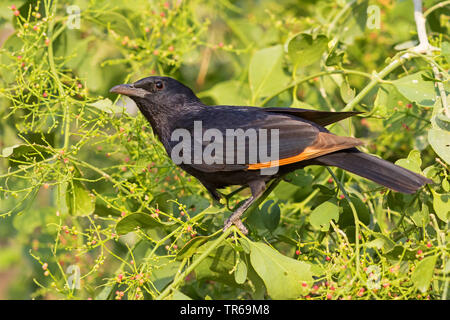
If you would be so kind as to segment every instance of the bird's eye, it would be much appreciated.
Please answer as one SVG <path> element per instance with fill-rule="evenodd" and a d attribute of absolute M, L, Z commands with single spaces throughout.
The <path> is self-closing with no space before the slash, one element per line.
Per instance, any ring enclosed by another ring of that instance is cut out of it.
<path fill-rule="evenodd" d="M 164 86 L 162 81 L 158 81 L 155 83 L 155 87 L 159 90 L 163 89 Z"/>

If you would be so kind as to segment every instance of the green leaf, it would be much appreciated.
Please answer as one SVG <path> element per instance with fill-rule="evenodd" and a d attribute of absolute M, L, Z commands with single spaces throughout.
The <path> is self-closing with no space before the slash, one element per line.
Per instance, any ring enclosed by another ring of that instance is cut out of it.
<path fill-rule="evenodd" d="M 286 87 L 289 81 L 289 77 L 286 76 L 282 69 L 283 49 L 281 45 L 267 48 L 257 51 L 251 58 L 249 69 L 249 76 L 250 88 L 252 93 L 253 99 L 270 96 L 278 92 L 282 89 Z"/>
<path fill-rule="evenodd" d="M 427 205 L 423 203 L 422 206 L 421 210 L 414 210 L 414 211 L 410 216 L 414 223 L 417 227 L 424 227 L 428 224 L 430 219 L 429 216 L 429 209 Z"/>
<path fill-rule="evenodd" d="M 196 253 L 198 248 L 206 242 L 210 237 L 211 236 L 197 236 L 189 241 L 177 252 L 177 256 L 175 257 L 179 260 L 182 260 L 186 258 L 190 258 L 192 255 Z"/>
<path fill-rule="evenodd" d="M 314 178 L 311 174 L 308 173 L 303 170 L 297 170 L 295 171 L 290 173 L 285 176 L 284 179 L 288 182 L 297 186 L 301 187 L 310 186 Z"/>
<path fill-rule="evenodd" d="M 204 96 L 208 96 L 212 97 L 217 104 L 226 105 L 244 105 L 248 104 L 251 94 L 248 86 L 240 81 L 236 80 L 231 80 L 218 83 L 215 86 L 199 95 L 200 97 Z"/>
<path fill-rule="evenodd" d="M 152 217 L 148 214 L 142 213 L 134 213 L 124 217 L 116 225 L 116 231 L 119 235 L 123 235 L 136 230 L 138 228 L 147 229 L 172 225 L 176 222 L 163 222 L 159 221 Z"/>
<path fill-rule="evenodd" d="M 236 283 L 241 284 L 242 284 L 246 281 L 247 277 L 247 273 L 248 271 L 247 266 L 244 260 L 240 259 L 237 264 L 236 269 L 234 274 Z"/>
<path fill-rule="evenodd" d="M 301 295 L 306 293 L 307 289 L 302 286 L 303 281 L 310 285 L 313 281 L 312 276 L 311 265 L 305 262 L 300 261 L 284 256 L 264 243 L 248 241 L 250 248 L 250 260 L 254 269 L 259 276 L 263 280 L 269 295 L 272 299 L 293 299 L 297 298 Z"/>
<path fill-rule="evenodd" d="M 432 120 L 432 124 L 433 122 L 437 125 L 436 126 L 445 131 L 450 131 L 450 118 L 449 118 L 444 115 L 440 113 L 438 113 Z M 450 96 L 449 97 L 450 99 Z M 436 106 L 435 107 L 436 109 Z"/>
<path fill-rule="evenodd" d="M 417 255 L 417 250 L 409 249 L 403 246 L 403 245 L 398 244 L 393 247 L 393 248 L 389 250 L 384 254 L 387 258 L 398 261 L 399 260 L 406 260 L 413 261 L 417 260 L 416 253 Z"/>
<path fill-rule="evenodd" d="M 450 43 L 446 41 L 442 42 L 441 50 L 441 54 L 444 56 L 447 61 L 447 63 L 450 63 Z"/>
<path fill-rule="evenodd" d="M 433 207 L 436 214 L 442 221 L 447 222 L 450 218 L 450 195 L 448 194 L 440 194 L 436 192 L 433 190 L 431 190 L 433 195 Z"/>
<path fill-rule="evenodd" d="M 292 184 L 284 181 L 281 181 L 278 185 L 273 192 L 277 199 L 282 200 L 287 200 L 291 199 L 298 190 L 298 188 L 292 186 Z"/>
<path fill-rule="evenodd" d="M 169 283 L 173 281 L 174 277 L 177 273 L 181 262 L 168 257 L 163 257 L 156 260 L 151 261 L 151 265 L 152 271 L 149 279 L 157 290 L 160 291 L 164 289 Z"/>
<path fill-rule="evenodd" d="M 339 40 L 344 43 L 349 45 L 353 44 L 356 39 L 364 35 L 365 30 L 367 30 L 366 25 L 368 21 L 368 0 L 361 0 L 363 1 L 358 1 L 351 6 L 351 12 L 343 17 L 345 17 L 343 21 L 339 22 L 338 26 L 338 30 L 336 30 L 336 34 Z"/>
<path fill-rule="evenodd" d="M 210 280 L 218 281 L 234 287 L 242 287 L 241 284 L 236 283 L 234 273 L 233 275 L 233 270 L 236 264 L 238 255 L 236 251 L 228 244 L 220 246 L 216 249 L 195 268 L 196 279 L 201 280 L 205 279 Z M 194 257 L 194 261 L 203 251 L 207 249 L 210 243 L 206 243 L 197 250 L 197 254 Z"/>
<path fill-rule="evenodd" d="M 374 102 L 374 109 L 372 113 L 375 116 L 386 118 L 390 118 L 394 113 L 393 109 L 397 107 L 397 102 L 403 100 L 407 101 L 398 91 L 395 87 L 386 85 L 380 85 L 377 94 L 376 98 Z"/>
<path fill-rule="evenodd" d="M 340 65 L 341 65 L 345 57 L 345 51 L 334 49 L 328 56 L 325 63 L 327 66 Z"/>
<path fill-rule="evenodd" d="M 328 231 L 330 226 L 330 221 L 333 220 L 336 222 L 339 220 L 339 214 L 340 210 L 336 203 L 331 201 L 326 201 L 321 204 L 314 209 L 311 213 L 309 217 L 310 222 L 313 227 L 322 231 Z"/>
<path fill-rule="evenodd" d="M 350 200 L 354 206 L 359 220 L 364 224 L 369 225 L 370 221 L 370 214 L 366 204 L 359 198 L 353 195 L 350 195 Z M 355 225 L 354 215 L 352 210 L 346 198 L 340 201 L 340 205 L 342 208 L 342 212 L 339 218 L 338 224 L 342 227 L 351 226 Z"/>
<path fill-rule="evenodd" d="M 30 236 L 34 233 L 36 228 L 43 228 L 47 225 L 51 223 L 58 223 L 59 218 L 54 214 L 54 210 L 48 207 L 42 207 L 34 208 L 31 206 L 26 210 L 21 213 L 14 216 L 12 224 L 17 231 L 22 235 Z M 34 202 L 30 202 L 30 206 L 31 204 Z"/>
<path fill-rule="evenodd" d="M 433 106 L 435 102 L 435 96 L 436 98 L 434 83 L 431 81 L 425 81 L 423 78 L 424 72 L 418 72 L 413 74 L 406 76 L 397 80 L 392 81 L 392 83 L 402 95 L 410 101 L 415 102 L 420 105 L 425 106 Z"/>
<path fill-rule="evenodd" d="M 280 221 L 280 209 L 277 203 L 276 203 L 272 200 L 270 200 L 265 202 L 261 209 L 261 218 L 263 222 L 265 227 L 270 231 L 273 232 L 276 228 L 278 225 Z"/>
<path fill-rule="evenodd" d="M 88 191 L 84 186 L 82 182 L 74 178 L 72 181 L 68 183 L 66 193 L 66 201 L 69 213 L 74 216 L 85 216 L 89 215 L 93 213 L 95 209 L 95 196 Z"/>
<path fill-rule="evenodd" d="M 445 192 L 449 192 L 450 190 L 450 184 L 447 178 L 443 178 L 442 183 L 442 188 L 443 188 Z"/>
<path fill-rule="evenodd" d="M 15 145 L 3 148 L 0 157 L 8 158 L 17 159 L 21 158 L 25 156 L 29 157 L 32 156 L 36 157 L 39 160 L 43 160 L 42 156 L 47 159 L 50 154 L 44 146 L 37 144 L 15 144 Z"/>
<path fill-rule="evenodd" d="M 382 249 L 386 252 L 388 252 L 394 248 L 395 246 L 395 242 L 393 242 L 390 238 L 386 236 L 381 233 L 375 232 L 371 234 L 376 238 L 368 243 L 367 242 L 367 247 L 371 248 L 375 248 Z"/>
<path fill-rule="evenodd" d="M 432 279 L 436 262 L 438 257 L 435 255 L 433 256 L 427 257 L 418 263 L 412 274 L 411 279 L 414 285 L 417 289 L 423 293 L 427 291 Z"/>
<path fill-rule="evenodd" d="M 172 296 L 171 297 L 172 300 L 192 300 L 192 298 L 186 295 L 180 291 L 178 290 L 174 290 L 174 292 Z"/>
<path fill-rule="evenodd" d="M 193 217 L 198 214 L 202 212 L 211 206 L 211 205 L 210 201 L 205 198 L 198 195 L 191 195 L 189 196 L 181 197 L 178 202 L 186 206 L 186 209 L 189 213 L 191 217 Z M 176 208 L 175 209 L 179 211 L 179 210 L 180 209 Z"/>
<path fill-rule="evenodd" d="M 340 93 L 343 100 L 346 103 L 350 102 L 355 96 L 355 89 L 352 89 L 347 82 L 348 81 L 343 81 L 340 87 Z"/>
<path fill-rule="evenodd" d="M 400 159 L 395 162 L 395 164 L 400 166 L 417 173 L 422 174 L 421 166 L 422 162 L 420 152 L 417 150 L 412 150 L 406 159 Z"/>
<path fill-rule="evenodd" d="M 304 67 L 312 64 L 320 60 L 323 53 L 327 50 L 328 46 L 328 39 L 324 34 L 320 34 L 315 37 L 309 34 L 305 33 L 300 33 L 290 39 L 287 43 L 287 51 L 290 58 L 293 62 L 294 66 L 299 67 Z"/>
<path fill-rule="evenodd" d="M 158 208 L 161 211 L 168 214 L 172 214 L 177 211 L 177 204 L 170 200 L 175 199 L 175 197 L 172 193 L 168 192 L 164 192 L 159 194 L 151 201 L 151 205 Z"/>
<path fill-rule="evenodd" d="M 433 128 L 428 131 L 428 140 L 433 149 L 439 157 L 443 159 L 447 164 L 450 164 L 450 131 L 445 131 L 438 128 Z"/>
<path fill-rule="evenodd" d="M 99 100 L 93 103 L 90 103 L 87 105 L 92 106 L 104 112 L 109 113 L 120 113 L 124 112 L 125 108 L 124 107 L 120 107 L 112 103 L 113 102 L 109 99 L 108 98 L 100 100 Z"/>

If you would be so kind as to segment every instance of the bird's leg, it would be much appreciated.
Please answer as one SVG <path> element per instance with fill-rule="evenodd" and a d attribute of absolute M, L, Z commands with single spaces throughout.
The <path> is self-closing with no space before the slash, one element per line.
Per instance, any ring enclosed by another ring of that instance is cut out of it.
<path fill-rule="evenodd" d="M 247 228 L 245 227 L 240 219 L 243 214 L 262 194 L 265 189 L 265 182 L 261 180 L 256 180 L 258 181 L 253 181 L 248 184 L 252 192 L 252 196 L 245 201 L 225 222 L 224 227 L 224 231 L 229 228 L 232 224 L 236 225 L 243 234 L 247 234 L 248 232 Z"/>
<path fill-rule="evenodd" d="M 229 211 L 233 210 L 230 208 L 230 203 L 229 203 L 231 198 L 236 194 L 248 187 L 249 186 L 244 185 L 233 191 L 228 194 L 223 194 L 223 198 L 224 197 L 226 201 L 226 205 Z"/>

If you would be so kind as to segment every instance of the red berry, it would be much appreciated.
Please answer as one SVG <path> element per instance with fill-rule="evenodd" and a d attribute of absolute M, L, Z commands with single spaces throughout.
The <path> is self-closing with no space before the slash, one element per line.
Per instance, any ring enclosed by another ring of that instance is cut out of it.
<path fill-rule="evenodd" d="M 300 250 L 296 250 L 295 254 L 298 255 L 302 254 L 301 253 Z"/>
<path fill-rule="evenodd" d="M 10 9 L 13 11 L 14 11 L 18 8 L 14 5 L 11 5 Z"/>
<path fill-rule="evenodd" d="M 432 243 L 430 242 L 428 242 L 426 246 L 429 248 L 433 247 L 432 246 Z"/>
<path fill-rule="evenodd" d="M 328 256 L 327 255 L 325 259 L 327 260 L 325 261 L 330 261 L 332 259 Z"/>
<path fill-rule="evenodd" d="M 302 282 L 302 286 L 305 287 L 307 287 L 307 283 L 306 282 Z"/>
<path fill-rule="evenodd" d="M 364 294 L 365 290 L 365 288 L 361 288 L 358 293 L 357 295 L 360 297 Z"/>
<path fill-rule="evenodd" d="M 44 98 L 47 98 L 48 96 L 47 92 L 44 92 L 43 95 Z"/>
<path fill-rule="evenodd" d="M 366 126 L 364 127 L 369 127 L 369 126 L 368 122 L 366 118 L 362 118 L 364 119 L 361 119 L 361 125 Z"/>
<path fill-rule="evenodd" d="M 20 15 L 20 11 L 16 10 L 12 13 L 16 16 L 19 16 Z"/>

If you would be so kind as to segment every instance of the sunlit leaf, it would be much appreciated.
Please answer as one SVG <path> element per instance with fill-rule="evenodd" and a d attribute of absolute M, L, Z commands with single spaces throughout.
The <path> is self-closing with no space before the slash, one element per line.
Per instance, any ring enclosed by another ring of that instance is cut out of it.
<path fill-rule="evenodd" d="M 76 216 L 85 216 L 89 215 L 93 213 L 95 209 L 95 196 L 86 189 L 81 181 L 75 179 L 68 183 L 66 193 L 66 201 L 68 208 L 69 214 Z"/>
<path fill-rule="evenodd" d="M 304 67 L 312 64 L 318 61 L 321 57 L 323 53 L 327 50 L 328 46 L 328 39 L 325 35 L 321 34 L 314 37 L 312 35 L 305 33 L 300 33 L 289 39 L 286 46 L 288 54 L 293 63 L 297 67 Z"/>
<path fill-rule="evenodd" d="M 250 257 L 251 263 L 256 272 L 264 282 L 269 296 L 273 299 L 295 299 L 308 290 L 302 285 L 304 282 L 310 285 L 312 284 L 312 275 L 311 266 L 307 263 L 289 258 L 281 254 L 264 243 L 248 241 L 250 248 Z"/>
<path fill-rule="evenodd" d="M 149 214 L 143 213 L 133 213 L 123 218 L 118 222 L 116 226 L 116 230 L 119 235 L 123 235 L 136 230 L 138 228 L 145 229 L 158 227 L 169 226 L 175 223 L 173 222 L 163 222 L 159 221 L 155 218 L 151 217 Z"/>
<path fill-rule="evenodd" d="M 424 72 L 418 72 L 401 78 L 393 81 L 392 82 L 399 92 L 409 100 L 423 106 L 433 106 L 435 102 L 436 96 L 434 83 L 431 81 L 425 81 L 423 77 Z"/>
<path fill-rule="evenodd" d="M 417 289 L 422 292 L 426 292 L 427 291 L 432 279 L 436 262 L 438 257 L 434 254 L 433 256 L 427 257 L 418 263 L 411 276 L 411 279 Z"/>
<path fill-rule="evenodd" d="M 322 231 L 328 231 L 330 227 L 330 220 L 334 220 L 335 224 L 339 219 L 339 214 L 340 210 L 336 203 L 335 203 L 330 200 L 323 203 L 316 207 L 311 213 L 309 217 L 310 222 L 313 227 Z"/>
<path fill-rule="evenodd" d="M 265 97 L 269 96 L 285 88 L 289 81 L 289 77 L 286 76 L 282 68 L 283 49 L 281 45 L 267 48 L 257 51 L 252 57 L 249 68 L 249 79 L 251 92 L 254 98 Z"/>

